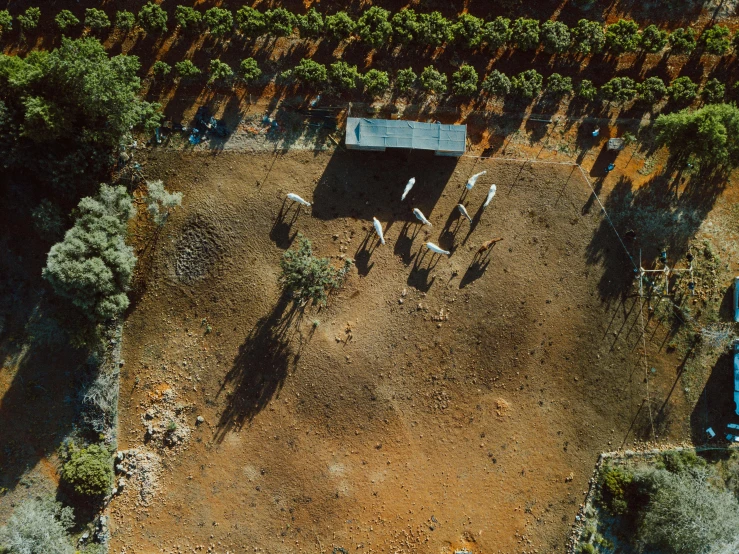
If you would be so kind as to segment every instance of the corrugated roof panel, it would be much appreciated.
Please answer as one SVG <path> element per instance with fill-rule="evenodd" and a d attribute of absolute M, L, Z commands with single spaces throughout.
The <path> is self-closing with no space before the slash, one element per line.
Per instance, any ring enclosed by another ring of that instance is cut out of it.
<path fill-rule="evenodd" d="M 398 120 L 369 119 L 365 118 L 347 118 L 346 143 L 350 145 L 355 145 L 359 148 L 389 147 L 432 150 L 464 154 L 466 142 L 466 126 Z"/>

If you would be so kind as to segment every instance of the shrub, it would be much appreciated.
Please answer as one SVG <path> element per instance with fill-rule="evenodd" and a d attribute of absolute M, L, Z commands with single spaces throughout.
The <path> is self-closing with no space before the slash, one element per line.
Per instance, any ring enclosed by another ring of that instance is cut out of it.
<path fill-rule="evenodd" d="M 306 14 L 299 17 L 298 22 L 301 37 L 315 37 L 319 36 L 323 33 L 325 26 L 323 16 L 314 8 L 310 8 Z"/>
<path fill-rule="evenodd" d="M 651 52 L 653 53 L 661 51 L 666 45 L 668 41 L 667 36 L 667 32 L 659 29 L 656 25 L 651 24 L 642 31 L 639 41 L 640 47 L 647 52 Z"/>
<path fill-rule="evenodd" d="M 529 100 L 534 98 L 541 92 L 543 83 L 543 78 L 535 69 L 528 69 L 516 75 L 511 78 L 511 93 L 520 98 Z"/>
<path fill-rule="evenodd" d="M 135 16 L 131 11 L 121 10 L 116 13 L 115 27 L 122 31 L 127 32 L 131 31 L 135 24 Z"/>
<path fill-rule="evenodd" d="M 540 33 L 539 21 L 534 19 L 519 18 L 513 23 L 512 32 L 512 39 L 515 46 L 521 50 L 527 51 L 536 49 L 539 45 Z"/>
<path fill-rule="evenodd" d="M 316 305 L 325 305 L 329 294 L 334 289 L 341 287 L 352 264 L 350 260 L 344 259 L 344 266 L 340 269 L 331 266 L 329 258 L 320 258 L 313 256 L 311 241 L 299 234 L 298 239 L 299 243 L 297 249 L 290 249 L 285 252 L 281 261 L 281 271 L 279 282 L 296 303 L 304 307 L 309 301 Z"/>
<path fill-rule="evenodd" d="M 356 27 L 356 24 L 352 18 L 344 11 L 340 11 L 335 14 L 326 16 L 326 31 L 337 40 L 344 40 L 351 36 Z"/>
<path fill-rule="evenodd" d="M 159 60 L 154 63 L 152 67 L 152 71 L 154 75 L 162 77 L 168 75 L 171 71 L 171 66 L 163 61 Z"/>
<path fill-rule="evenodd" d="M 602 471 L 600 476 L 602 500 L 607 508 L 615 515 L 623 515 L 629 510 L 628 499 L 629 490 L 633 481 L 633 474 L 618 467 L 606 466 Z"/>
<path fill-rule="evenodd" d="M 71 485 L 77 494 L 85 496 L 103 496 L 110 492 L 113 481 L 112 461 L 110 451 L 103 445 L 93 444 L 85 448 L 79 449 L 73 448 L 70 454 L 70 458 L 63 466 L 61 474 L 64 481 Z"/>
<path fill-rule="evenodd" d="M 252 38 L 262 35 L 266 30 L 267 25 L 265 15 L 261 12 L 249 6 L 243 6 L 236 11 L 237 28 L 242 35 Z"/>
<path fill-rule="evenodd" d="M 557 97 L 562 97 L 572 92 L 573 88 L 571 77 L 565 77 L 558 73 L 553 73 L 547 78 L 546 92 L 551 95 Z"/>
<path fill-rule="evenodd" d="M 587 543 L 580 545 L 580 551 L 579 549 L 580 554 L 598 554 L 597 550 L 595 548 L 592 544 L 588 543 Z"/>
<path fill-rule="evenodd" d="M 126 245 L 124 239 L 127 233 L 127 223 L 134 212 L 134 205 L 125 188 L 102 185 L 97 197 L 87 197 L 80 200 L 74 225 L 65 235 L 64 240 L 51 247 L 42 276 L 50 283 L 57 294 L 69 300 L 93 322 L 101 322 L 120 316 L 130 303 L 126 295 L 136 261 L 132 247 Z"/>
<path fill-rule="evenodd" d="M 667 94 L 668 90 L 662 79 L 653 75 L 642 82 L 636 85 L 638 96 L 640 100 L 648 104 L 654 104 Z"/>
<path fill-rule="evenodd" d="M 219 59 L 214 59 L 210 61 L 209 70 L 210 75 L 208 83 L 213 83 L 220 80 L 225 81 L 230 80 L 233 76 L 233 70 L 227 63 L 223 62 Z"/>
<path fill-rule="evenodd" d="M 703 98 L 705 102 L 710 104 L 719 103 L 724 100 L 726 89 L 725 85 L 715 78 L 708 81 L 704 86 L 701 92 Z"/>
<path fill-rule="evenodd" d="M 0 36 L 1 36 L 8 31 L 12 30 L 12 17 L 8 10 L 0 10 Z"/>
<path fill-rule="evenodd" d="M 391 22 L 393 29 L 393 37 L 396 42 L 406 44 L 411 42 L 416 39 L 419 27 L 417 14 L 413 9 L 405 8 L 393 15 Z"/>
<path fill-rule="evenodd" d="M 669 36 L 668 41 L 672 50 L 678 52 L 690 53 L 696 48 L 696 40 L 695 31 L 691 28 L 684 29 L 682 28 L 676 28 Z"/>
<path fill-rule="evenodd" d="M 481 86 L 483 91 L 493 96 L 502 97 L 508 94 L 511 89 L 511 81 L 505 74 L 497 70 L 494 70 L 486 76 Z"/>
<path fill-rule="evenodd" d="M 472 97 L 477 91 L 479 77 L 474 67 L 470 65 L 462 65 L 452 76 L 452 89 L 456 95 L 464 97 Z"/>
<path fill-rule="evenodd" d="M 201 27 L 203 16 L 200 12 L 191 7 L 187 6 L 178 5 L 175 10 L 174 17 L 176 22 L 183 31 L 190 33 L 198 33 Z"/>
<path fill-rule="evenodd" d="M 681 76 L 672 81 L 669 87 L 669 96 L 672 101 L 678 103 L 689 103 L 696 98 L 698 91 L 698 85 L 695 83 L 687 76 Z"/>
<path fill-rule="evenodd" d="M 661 454 L 656 466 L 658 469 L 665 469 L 670 472 L 677 474 L 692 470 L 695 468 L 702 468 L 706 466 L 706 461 L 702 458 L 698 457 L 694 451 L 690 450 L 677 451 L 671 450 Z"/>
<path fill-rule="evenodd" d="M 72 508 L 64 506 L 50 498 L 35 498 L 22 501 L 15 509 L 4 527 L 0 529 L 0 551 L 10 554 L 73 554 L 75 551 L 69 531 L 74 525 L 74 517 Z"/>
<path fill-rule="evenodd" d="M 316 87 L 326 82 L 327 80 L 327 69 L 324 65 L 309 59 L 303 58 L 293 71 L 293 75 L 301 82 L 309 86 Z"/>
<path fill-rule="evenodd" d="M 165 33 L 167 30 L 167 26 L 168 14 L 160 6 L 151 2 L 149 2 L 140 9 L 138 16 L 138 24 L 148 33 Z"/>
<path fill-rule="evenodd" d="M 393 29 L 390 20 L 390 12 L 377 6 L 372 6 L 364 12 L 357 22 L 357 31 L 362 41 L 375 48 L 377 48 L 387 43 L 393 33 Z"/>
<path fill-rule="evenodd" d="M 635 51 L 639 43 L 638 25 L 634 21 L 621 19 L 617 22 L 607 27 L 605 37 L 606 47 L 611 51 L 616 54 Z"/>
<path fill-rule="evenodd" d="M 569 28 L 563 23 L 556 21 L 547 20 L 541 27 L 541 39 L 546 52 L 551 54 L 558 53 L 562 53 L 569 49 L 571 42 L 571 34 Z"/>
<path fill-rule="evenodd" d="M 331 64 L 328 70 L 328 78 L 331 84 L 339 90 L 344 91 L 351 91 L 356 89 L 362 77 L 358 71 L 356 65 L 350 65 L 342 60 Z"/>
<path fill-rule="evenodd" d="M 597 53 L 603 50 L 606 39 L 604 30 L 602 26 L 599 22 L 580 19 L 577 25 L 571 31 L 574 43 L 574 49 L 583 54 Z"/>
<path fill-rule="evenodd" d="M 85 26 L 95 33 L 103 32 L 110 27 L 111 23 L 109 18 L 103 10 L 95 8 L 88 8 L 85 12 Z"/>
<path fill-rule="evenodd" d="M 249 57 L 244 59 L 240 63 L 240 74 L 242 79 L 247 83 L 252 83 L 262 75 L 262 71 L 258 66 L 257 61 L 253 58 Z"/>
<path fill-rule="evenodd" d="M 32 210 L 31 214 L 34 228 L 42 239 L 52 242 L 56 242 L 63 236 L 64 230 L 64 217 L 60 208 L 48 199 L 43 199 L 37 207 Z"/>
<path fill-rule="evenodd" d="M 401 93 L 407 93 L 415 87 L 417 80 L 417 76 L 411 68 L 405 68 L 407 69 L 402 69 L 397 72 L 394 87 Z"/>
<path fill-rule="evenodd" d="M 364 86 L 364 90 L 371 96 L 379 96 L 385 93 L 389 88 L 390 84 L 387 72 L 375 69 L 371 69 L 361 77 Z"/>
<path fill-rule="evenodd" d="M 29 7 L 23 14 L 16 16 L 22 31 L 27 32 L 36 29 L 39 23 L 41 14 L 40 8 L 36 7 Z"/>
<path fill-rule="evenodd" d="M 69 29 L 76 26 L 80 23 L 79 19 L 69 10 L 63 8 L 55 17 L 55 21 L 57 25 L 62 32 L 65 32 Z"/>
<path fill-rule="evenodd" d="M 633 79 L 626 77 L 616 77 L 611 79 L 603 85 L 600 90 L 601 94 L 605 100 L 615 103 L 620 104 L 630 101 L 636 96 L 637 92 L 636 85 Z"/>
<path fill-rule="evenodd" d="M 482 19 L 467 13 L 465 13 L 458 16 L 457 20 L 453 26 L 453 35 L 455 40 L 468 48 L 475 48 L 480 45 L 482 36 L 482 30 L 485 23 Z"/>
<path fill-rule="evenodd" d="M 487 46 L 489 50 L 496 51 L 505 45 L 511 40 L 512 34 L 512 30 L 510 27 L 510 20 L 501 16 L 497 16 L 493 21 L 486 23 L 481 32 L 481 42 Z"/>
<path fill-rule="evenodd" d="M 422 88 L 427 91 L 439 95 L 443 95 L 447 89 L 447 76 L 441 73 L 432 66 L 427 66 L 420 75 L 420 80 Z"/>
<path fill-rule="evenodd" d="M 182 197 L 182 193 L 177 192 L 171 193 L 165 189 L 163 181 L 159 180 L 155 181 L 147 181 L 147 195 L 145 199 L 147 207 L 147 213 L 152 220 L 158 227 L 162 227 L 166 222 L 173 209 L 181 205 Z"/>
<path fill-rule="evenodd" d="M 418 18 L 418 40 L 422 43 L 434 47 L 438 47 L 452 39 L 452 24 L 438 11 L 420 14 Z"/>
<path fill-rule="evenodd" d="M 222 37 L 233 29 L 233 15 L 231 11 L 227 9 L 216 7 L 212 7 L 205 11 L 203 16 L 203 20 L 211 35 L 218 37 Z"/>
<path fill-rule="evenodd" d="M 720 25 L 715 25 L 712 27 L 706 30 L 700 35 L 701 43 L 705 51 L 711 54 L 718 55 L 724 55 L 729 49 L 730 45 L 729 38 L 728 39 L 730 33 L 728 28 Z"/>
<path fill-rule="evenodd" d="M 596 99 L 598 94 L 598 90 L 596 86 L 590 80 L 582 79 L 576 88 L 576 95 L 581 98 L 589 102 L 591 102 Z"/>
<path fill-rule="evenodd" d="M 174 64 L 174 68 L 176 72 L 180 77 L 184 78 L 193 77 L 200 74 L 201 70 L 190 60 L 183 60 Z"/>
<path fill-rule="evenodd" d="M 274 9 L 270 9 L 265 12 L 266 29 L 275 36 L 290 36 L 297 24 L 297 17 L 291 12 L 283 8 L 276 8 Z"/>

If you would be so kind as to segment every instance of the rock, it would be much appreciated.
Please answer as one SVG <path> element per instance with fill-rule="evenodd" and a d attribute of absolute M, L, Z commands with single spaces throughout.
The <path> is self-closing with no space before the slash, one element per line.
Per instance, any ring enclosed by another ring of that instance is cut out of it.
<path fill-rule="evenodd" d="M 124 488 L 125 484 L 125 480 L 123 479 L 119 479 L 118 484 L 118 489 L 121 490 Z"/>
<path fill-rule="evenodd" d="M 153 408 L 149 408 L 145 413 L 145 416 L 144 414 L 145 419 L 150 420 L 154 418 L 155 413 Z"/>
<path fill-rule="evenodd" d="M 196 424 L 198 425 L 204 423 L 205 421 L 204 417 L 200 415 L 201 416 L 197 416 L 196 420 Z"/>
<path fill-rule="evenodd" d="M 402 298 L 398 300 L 398 303 L 402 305 L 404 302 L 404 301 Z"/>

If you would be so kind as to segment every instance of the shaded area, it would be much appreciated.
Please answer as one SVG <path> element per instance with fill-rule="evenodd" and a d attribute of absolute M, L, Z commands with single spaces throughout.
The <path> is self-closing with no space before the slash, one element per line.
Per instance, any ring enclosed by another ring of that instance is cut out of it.
<path fill-rule="evenodd" d="M 718 358 L 705 385 L 698 401 L 691 414 L 690 421 L 692 440 L 697 444 L 705 443 L 708 439 L 706 428 L 711 427 L 717 435 L 713 442 L 726 442 L 727 423 L 739 423 L 739 417 L 734 413 L 735 407 L 733 400 L 734 383 L 733 374 L 733 352 L 726 352 Z"/>

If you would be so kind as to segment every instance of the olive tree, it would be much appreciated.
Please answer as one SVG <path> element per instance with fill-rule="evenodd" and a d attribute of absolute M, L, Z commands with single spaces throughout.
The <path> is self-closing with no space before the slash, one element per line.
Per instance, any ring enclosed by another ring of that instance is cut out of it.
<path fill-rule="evenodd" d="M 615 23 L 610 25 L 606 29 L 605 39 L 606 47 L 615 54 L 620 54 L 628 52 L 632 52 L 636 50 L 639 44 L 638 24 L 631 20 L 621 19 Z"/>
<path fill-rule="evenodd" d="M 249 57 L 241 60 L 239 67 L 239 74 L 243 81 L 247 83 L 252 83 L 259 78 L 263 74 L 257 62 L 254 58 Z"/>
<path fill-rule="evenodd" d="M 542 89 L 543 81 L 543 76 L 533 69 L 528 69 L 516 75 L 511 78 L 511 94 L 521 99 L 530 100 L 539 95 Z"/>
<path fill-rule="evenodd" d="M 261 12 L 249 6 L 241 6 L 236 13 L 236 25 L 239 32 L 245 37 L 254 38 L 259 36 L 265 33 L 267 26 L 265 15 Z"/>
<path fill-rule="evenodd" d="M 80 20 L 68 9 L 62 9 L 55 17 L 55 22 L 60 31 L 65 32 L 70 29 L 80 24 Z"/>
<path fill-rule="evenodd" d="M 455 94 L 462 97 L 471 97 L 477 92 L 479 79 L 478 74 L 473 66 L 464 64 L 452 75 L 452 89 Z"/>
<path fill-rule="evenodd" d="M 28 7 L 24 13 L 17 16 L 17 19 L 22 31 L 27 32 L 36 29 L 39 23 L 41 15 L 41 10 L 37 7 Z"/>
<path fill-rule="evenodd" d="M 337 40 L 343 40 L 349 38 L 356 29 L 356 22 L 344 11 L 340 11 L 335 14 L 326 16 L 325 21 L 325 26 L 327 33 Z"/>
<path fill-rule="evenodd" d="M 572 92 L 573 86 L 571 77 L 565 77 L 558 73 L 552 73 L 548 78 L 546 84 L 546 93 L 553 97 L 560 98 Z"/>
<path fill-rule="evenodd" d="M 229 81 L 234 75 L 233 69 L 225 62 L 223 62 L 219 59 L 212 59 L 209 65 L 209 71 L 210 75 L 208 83 L 213 83 L 217 81 Z"/>
<path fill-rule="evenodd" d="M 708 80 L 701 91 L 701 94 L 705 102 L 711 104 L 719 103 L 723 101 L 726 93 L 726 88 L 724 84 L 716 78 Z"/>
<path fill-rule="evenodd" d="M 61 475 L 63 480 L 71 486 L 77 494 L 84 496 L 100 497 L 109 493 L 113 483 L 113 466 L 111 453 L 104 444 L 93 444 L 83 448 L 72 447 L 69 459 L 62 467 Z"/>
<path fill-rule="evenodd" d="M 265 16 L 266 30 L 275 36 L 287 36 L 291 35 L 298 22 L 296 15 L 284 8 L 279 7 L 277 8 L 267 10 L 264 15 Z"/>
<path fill-rule="evenodd" d="M 575 89 L 575 93 L 577 97 L 581 98 L 586 101 L 590 102 L 594 101 L 597 97 L 599 92 L 597 87 L 588 79 L 584 79 L 580 81 Z"/>
<path fill-rule="evenodd" d="M 481 18 L 472 15 L 468 13 L 460 14 L 453 26 L 453 35 L 455 40 L 468 48 L 475 48 L 480 45 L 482 38 L 482 30 L 485 23 Z"/>
<path fill-rule="evenodd" d="M 292 76 L 294 77 L 304 84 L 313 87 L 317 87 L 325 83 L 328 77 L 327 69 L 324 65 L 314 61 L 311 59 L 303 58 L 292 71 Z"/>
<path fill-rule="evenodd" d="M 534 50 L 538 47 L 540 38 L 540 28 L 538 20 L 520 17 L 514 21 L 512 29 L 512 41 L 517 48 L 524 51 Z"/>
<path fill-rule="evenodd" d="M 202 13 L 189 6 L 178 5 L 175 9 L 174 18 L 179 27 L 185 32 L 195 34 L 200 32 L 203 18 Z"/>
<path fill-rule="evenodd" d="M 452 23 L 437 11 L 429 13 L 423 13 L 418 16 L 418 24 L 417 39 L 422 43 L 434 47 L 438 47 L 452 39 Z"/>
<path fill-rule="evenodd" d="M 167 24 L 168 16 L 166 11 L 157 4 L 149 2 L 140 9 L 138 16 L 138 22 L 140 27 L 144 29 L 148 33 L 165 33 L 167 30 Z"/>
<path fill-rule="evenodd" d="M 661 51 L 666 45 L 668 41 L 668 35 L 666 31 L 659 29 L 656 25 L 651 24 L 644 29 L 640 35 L 639 42 L 640 47 L 647 52 L 655 53 Z"/>
<path fill-rule="evenodd" d="M 371 96 L 380 96 L 388 90 L 390 86 L 389 77 L 387 72 L 375 69 L 371 69 L 361 77 L 365 92 Z"/>
<path fill-rule="evenodd" d="M 324 18 L 314 7 L 310 8 L 306 14 L 299 16 L 298 21 L 298 26 L 301 37 L 318 37 L 323 33 L 325 26 Z"/>
<path fill-rule="evenodd" d="M 637 90 L 635 81 L 628 77 L 614 77 L 600 87 L 600 92 L 602 97 L 608 101 L 617 104 L 622 104 L 634 99 L 637 94 Z"/>
<path fill-rule="evenodd" d="M 506 96 L 511 91 L 511 81 L 506 75 L 498 70 L 494 70 L 485 77 L 481 86 L 483 91 L 493 96 L 500 97 Z"/>
<path fill-rule="evenodd" d="M 730 45 L 729 37 L 730 33 L 727 27 L 720 25 L 714 25 L 714 26 L 702 32 L 700 39 L 701 44 L 707 53 L 717 55 L 723 55 L 728 52 Z"/>
<path fill-rule="evenodd" d="M 512 34 L 512 30 L 510 24 L 510 20 L 502 16 L 498 16 L 492 21 L 486 23 L 481 31 L 481 41 L 489 50 L 494 52 L 507 44 L 511 40 Z"/>
<path fill-rule="evenodd" d="M 571 44 L 572 39 L 570 29 L 562 22 L 547 20 L 541 27 L 541 38 L 545 51 L 551 54 L 562 53 L 568 50 Z"/>
<path fill-rule="evenodd" d="M 116 14 L 115 27 L 120 30 L 124 32 L 128 32 L 132 30 L 135 25 L 136 20 L 135 16 L 132 12 L 125 10 L 119 10 Z"/>
<path fill-rule="evenodd" d="M 0 38 L 4 34 L 12 29 L 12 17 L 9 11 L 7 10 L 0 10 Z"/>
<path fill-rule="evenodd" d="M 417 38 L 419 26 L 417 13 L 411 8 L 403 8 L 392 16 L 391 22 L 393 29 L 393 40 L 398 43 L 403 44 L 409 44 Z"/>
<path fill-rule="evenodd" d="M 215 37 L 222 37 L 228 33 L 233 29 L 233 15 L 231 11 L 227 9 L 216 7 L 212 7 L 205 11 L 203 17 L 203 21 L 210 34 Z"/>
<path fill-rule="evenodd" d="M 407 93 L 412 90 L 415 86 L 418 78 L 415 72 L 410 68 L 406 68 L 398 71 L 395 78 L 394 86 L 397 91 L 401 93 Z"/>
<path fill-rule="evenodd" d="M 152 73 L 156 76 L 163 77 L 167 75 L 171 72 L 171 66 L 162 60 L 158 60 L 153 64 L 152 69 Z"/>
<path fill-rule="evenodd" d="M 582 54 L 598 53 L 602 51 L 606 41 L 605 32 L 602 25 L 598 22 L 585 19 L 580 19 L 577 24 L 571 31 L 574 50 Z"/>
<path fill-rule="evenodd" d="M 447 76 L 441 73 L 432 66 L 426 66 L 420 76 L 421 87 L 426 91 L 438 95 L 443 95 L 447 90 Z"/>
<path fill-rule="evenodd" d="M 684 29 L 682 28 L 676 28 L 669 36 L 668 41 L 670 45 L 670 50 L 681 53 L 691 53 L 695 48 L 697 44 L 695 31 L 691 28 Z"/>
<path fill-rule="evenodd" d="M 653 75 L 636 85 L 639 100 L 640 100 L 648 104 L 653 104 L 659 101 L 666 95 L 668 91 L 667 87 L 662 79 Z"/>
<path fill-rule="evenodd" d="M 173 193 L 166 190 L 163 181 L 159 180 L 155 181 L 146 181 L 147 193 L 145 200 L 148 214 L 157 227 L 161 227 L 165 224 L 171 213 L 175 208 L 180 206 L 182 201 L 182 193 L 178 192 Z"/>
<path fill-rule="evenodd" d="M 84 23 L 87 28 L 96 33 L 101 33 L 110 27 L 111 23 L 109 18 L 105 11 L 95 8 L 87 8 L 85 11 L 85 18 Z"/>
<path fill-rule="evenodd" d="M 672 101 L 679 104 L 683 104 L 691 102 L 695 99 L 698 93 L 698 84 L 694 83 L 688 76 L 683 76 L 677 78 L 670 83 L 669 90 L 669 96 Z"/>
<path fill-rule="evenodd" d="M 373 6 L 363 12 L 358 21 L 356 29 L 359 36 L 362 41 L 375 48 L 386 45 L 393 33 L 393 28 L 390 22 L 390 12 L 377 6 Z"/>
<path fill-rule="evenodd" d="M 332 86 L 341 91 L 347 92 L 355 90 L 362 78 L 358 70 L 356 65 L 350 65 L 346 62 L 342 61 L 338 61 L 331 64 L 328 69 L 328 79 Z"/>
<path fill-rule="evenodd" d="M 183 60 L 174 64 L 174 68 L 178 76 L 182 78 L 188 78 L 193 77 L 200 74 L 201 70 L 190 60 Z"/>

